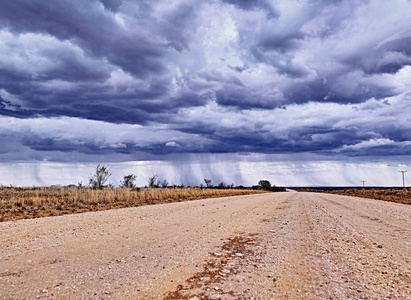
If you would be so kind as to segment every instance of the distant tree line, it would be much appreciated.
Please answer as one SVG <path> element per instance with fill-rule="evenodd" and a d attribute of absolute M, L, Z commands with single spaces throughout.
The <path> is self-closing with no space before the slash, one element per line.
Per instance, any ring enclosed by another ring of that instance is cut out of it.
<path fill-rule="evenodd" d="M 285 191 L 287 190 L 283 187 L 272 185 L 271 185 L 270 181 L 266 180 L 260 180 L 258 184 L 259 185 L 256 185 L 252 186 L 252 189 L 258 189 L 270 191 L 275 192 L 280 192 Z"/>
<path fill-rule="evenodd" d="M 88 186 L 92 188 L 99 189 L 106 187 L 114 187 L 114 185 L 107 182 L 112 174 L 109 168 L 103 165 L 99 164 L 95 167 L 94 173 L 90 177 Z M 179 186 L 173 185 L 170 186 L 168 181 L 166 179 L 160 180 L 158 174 L 154 174 L 149 177 L 146 187 L 153 188 L 184 187 L 183 183 Z M 241 185 L 236 186 L 232 183 L 228 184 L 221 182 L 216 185 L 212 185 L 212 180 L 204 177 L 204 183 L 201 183 L 199 187 L 202 188 L 225 189 L 242 189 L 247 188 Z M 267 180 L 260 180 L 257 185 L 252 186 L 252 189 L 258 189 L 276 192 L 285 191 L 285 187 L 280 187 L 273 185 Z M 120 182 L 120 187 L 131 188 L 136 188 L 136 183 L 137 176 L 134 174 L 126 174 Z M 82 183 L 78 183 L 78 187 L 84 187 Z"/>

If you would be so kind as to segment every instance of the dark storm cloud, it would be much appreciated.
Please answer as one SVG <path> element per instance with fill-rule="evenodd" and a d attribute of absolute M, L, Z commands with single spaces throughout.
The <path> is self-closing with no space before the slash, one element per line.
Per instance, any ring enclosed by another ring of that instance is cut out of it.
<path fill-rule="evenodd" d="M 26 125 L 11 133 L 0 132 L 0 136 L 14 145 L 40 153 L 53 152 L 111 155 L 116 153 L 131 158 L 140 153 L 151 155 L 164 155 L 172 153 L 206 153 L 259 152 L 263 153 L 312 152 L 326 154 L 341 153 L 345 155 L 405 155 L 409 149 L 410 120 L 404 118 L 402 131 L 388 116 L 396 116 L 408 109 L 407 82 L 411 60 L 410 4 L 400 0 L 388 4 L 383 1 L 244 1 L 207 1 L 185 0 L 169 2 L 157 1 L 98 0 L 90 1 L 38 1 L 18 0 L 1 2 L 0 9 L 0 114 L 5 118 L 18 119 Z M 79 123 L 85 120 L 92 122 L 96 120 L 107 126 L 105 134 L 113 139 L 120 123 L 130 126 L 116 143 L 110 143 L 102 136 L 94 140 L 97 130 L 84 133 L 79 129 L 64 137 L 70 122 Z M 161 127 L 161 139 L 156 141 L 153 131 L 140 133 L 149 136 L 143 146 L 130 128 L 136 124 L 150 128 Z M 60 117 L 65 125 L 59 131 L 39 126 L 35 131 L 26 129 L 31 120 L 54 124 Z M 358 116 L 348 126 L 352 114 Z M 332 109 L 345 111 L 339 116 Z M 315 105 L 311 115 L 305 115 Z M 384 125 L 378 119 L 386 120 Z"/>
<path fill-rule="evenodd" d="M 407 113 L 411 108 L 410 96 L 404 96 L 396 99 L 395 108 L 374 99 L 354 107 L 333 103 L 292 106 L 285 110 L 277 109 L 270 112 L 250 112 L 243 115 L 237 115 L 231 111 L 224 111 L 208 120 L 199 120 L 197 114 L 183 115 L 176 129 L 192 134 L 201 134 L 216 142 L 211 146 L 214 152 L 247 152 L 276 153 L 301 153 L 306 152 L 333 155 L 338 152 L 349 156 L 368 155 L 373 156 L 407 155 L 411 144 L 410 123 Z M 400 124 L 397 120 L 403 120 Z"/>
<path fill-rule="evenodd" d="M 285 52 L 288 50 L 292 50 L 298 48 L 300 44 L 300 41 L 304 38 L 304 34 L 300 32 L 283 32 L 271 35 L 262 39 L 260 45 L 264 51 L 275 50 L 281 52 Z"/>
<path fill-rule="evenodd" d="M 126 107 L 134 110 L 133 103 L 162 97 L 162 107 L 170 110 L 170 102 L 174 107 L 198 105 L 198 90 L 182 91 L 183 94 L 193 95 L 194 102 L 186 97 L 171 96 L 170 63 L 178 66 L 180 58 L 171 49 L 177 50 L 184 56 L 189 55 L 190 44 L 195 38 L 196 29 L 202 22 L 197 15 L 198 8 L 194 2 L 182 2 L 156 17 L 154 6 L 160 3 L 140 2 L 134 6 L 128 1 L 75 2 L 59 1 L 51 5 L 44 2 L 20 1 L 3 4 L 0 11 L 0 25 L 14 33 L 28 33 L 47 34 L 65 43 L 49 49 L 38 49 L 35 54 L 54 62 L 53 66 L 42 71 L 34 78 L 32 73 L 20 74 L 19 79 L 10 80 L 16 73 L 10 76 L 11 70 L 3 69 L 1 73 L 6 90 L 20 96 L 32 110 L 41 115 L 43 107 L 60 101 L 72 104 L 69 111 L 78 106 L 77 101 L 95 102 L 106 97 L 108 87 L 104 84 L 114 68 L 119 68 L 136 78 L 141 78 L 149 83 L 150 89 L 133 88 L 134 93 L 124 98 L 133 99 Z M 239 39 L 243 44 L 248 43 L 249 55 L 258 61 L 274 68 L 277 74 L 285 76 L 292 81 L 284 85 L 280 83 L 272 96 L 273 85 L 254 87 L 246 83 L 243 89 L 225 82 L 230 77 L 220 78 L 221 86 L 215 89 L 220 104 L 245 108 L 275 108 L 287 103 L 301 103 L 309 101 L 332 101 L 338 103 L 359 103 L 372 97 L 383 98 L 394 94 L 393 88 L 362 82 L 357 84 L 358 78 L 347 79 L 357 88 L 349 92 L 339 91 L 340 82 L 356 70 L 363 72 L 362 78 L 375 73 L 394 73 L 410 63 L 410 44 L 407 35 L 394 37 L 378 46 L 367 44 L 336 56 L 335 61 L 347 67 L 341 72 L 325 69 L 317 65 L 323 57 L 316 58 L 315 64 L 303 61 L 296 62 L 298 51 L 311 39 L 328 37 L 323 31 L 337 33 L 344 28 L 342 24 L 351 21 L 357 6 L 340 1 L 319 1 L 303 3 L 289 16 L 278 7 L 278 19 L 263 20 L 260 30 L 251 38 L 246 28 L 238 27 Z M 38 84 L 55 79 L 70 82 L 89 82 L 89 89 L 96 90 L 84 97 L 84 87 L 72 87 L 78 92 L 64 91 L 65 95 Z M 273 7 L 264 1 L 224 1 L 244 10 Z M 120 12 L 126 16 L 133 18 L 131 14 L 138 15 L 129 26 L 123 26 L 115 17 L 114 12 Z M 187 83 L 196 75 L 196 70 L 190 70 L 182 76 Z M 141 106 L 148 112 L 157 105 L 143 102 Z M 122 98 L 121 90 L 110 94 L 110 99 Z M 233 70 L 246 70 L 246 68 L 229 66 Z M 187 102 L 167 100 L 174 99 L 187 99 Z M 309 78 L 313 72 L 317 72 L 317 78 Z M 211 70 L 202 70 L 203 75 Z M 130 122 L 127 117 L 123 122 Z"/>
<path fill-rule="evenodd" d="M 167 39 L 167 43 L 174 48 L 180 52 L 188 48 L 188 46 L 192 39 L 194 34 L 195 34 L 195 30 L 193 30 L 193 26 L 195 22 L 197 8 L 192 4 L 182 3 L 174 10 L 165 16 L 158 24 L 158 29 L 159 33 Z"/>
<path fill-rule="evenodd" d="M 358 128 L 352 128 L 348 129 L 342 128 L 333 128 L 332 126 L 314 127 L 302 127 L 290 128 L 286 132 L 279 133 L 274 131 L 262 128 L 254 128 L 250 131 L 243 127 L 238 129 L 234 128 L 223 130 L 220 129 L 217 123 L 215 126 L 209 129 L 208 133 L 203 130 L 201 126 L 194 128 L 179 129 L 190 133 L 207 135 L 210 139 L 214 140 L 215 143 L 209 147 L 208 151 L 215 153 L 238 152 L 256 152 L 269 154 L 272 153 L 282 153 L 315 152 L 325 154 L 332 152 L 336 148 L 342 147 L 348 144 L 355 144 L 368 139 L 375 137 L 376 134 L 364 133 Z M 320 140 L 315 140 L 315 135 L 324 137 Z"/>
<path fill-rule="evenodd" d="M 345 57 L 342 61 L 347 64 L 352 68 L 359 68 L 368 74 L 381 73 L 395 73 L 404 67 L 411 64 L 411 33 L 408 33 L 408 36 L 400 36 L 377 46 L 371 44 L 369 48 L 362 49 Z"/>
<path fill-rule="evenodd" d="M 104 7 L 113 11 L 118 11 L 119 8 L 123 2 L 123 0 L 99 0 L 104 6 Z"/>
<path fill-rule="evenodd" d="M 168 11 L 160 20 L 152 16 L 148 3 L 140 2 L 135 8 L 139 14 L 143 6 L 147 14 L 135 20 L 136 24 L 126 28 L 116 21 L 111 11 L 118 11 L 124 3 L 119 1 L 103 1 L 104 6 L 110 10 L 106 12 L 98 2 L 62 1 L 53 4 L 37 3 L 30 1 L 17 1 L 3 4 L 0 10 L 0 25 L 14 35 L 35 33 L 40 36 L 26 36 L 26 40 L 41 38 L 45 39 L 35 50 L 35 56 L 39 59 L 46 59 L 50 66 L 39 65 L 40 70 L 16 70 L 14 65 L 0 68 L 1 88 L 18 97 L 24 104 L 26 110 L 12 113 L 13 115 L 24 117 L 35 115 L 53 116 L 58 114 L 114 122 L 143 123 L 148 117 L 142 117 L 141 110 L 147 113 L 173 110 L 183 107 L 200 105 L 204 102 L 196 92 L 182 89 L 175 95 L 171 95 L 172 77 L 165 74 L 169 62 L 168 55 L 172 55 L 174 49 L 182 51 L 186 48 L 194 32 L 189 24 L 195 20 L 195 11 L 192 5 L 184 3 Z M 132 78 L 122 86 L 108 86 L 105 82 L 112 76 L 111 71 L 119 68 Z M 11 38 L 5 43 L 9 51 L 18 50 L 16 54 L 24 58 L 36 46 L 26 45 L 26 50 L 15 39 Z M 130 81 L 143 77 L 144 84 L 136 84 Z M 70 83 L 70 88 L 59 88 L 65 83 Z M 11 114 L 3 110 L 4 115 Z"/>
<path fill-rule="evenodd" d="M 319 79 L 307 82 L 297 83 L 288 88 L 284 89 L 285 98 L 293 99 L 295 103 L 304 103 L 308 101 L 330 102 L 339 103 L 360 103 L 372 98 L 380 99 L 392 96 L 396 94 L 393 88 L 385 87 L 387 86 L 379 86 L 372 83 L 360 82 L 353 82 L 357 76 L 348 79 L 353 81 L 349 83 L 350 88 L 344 88 L 347 83 L 345 77 L 342 81 L 340 77 L 324 79 Z"/>
<path fill-rule="evenodd" d="M 266 94 L 262 94 L 258 88 L 252 88 L 244 86 L 239 86 L 235 85 L 233 86 L 226 85 L 216 93 L 216 97 L 217 101 L 220 105 L 229 106 L 233 106 L 238 107 L 242 109 L 258 108 L 263 109 L 271 109 L 279 107 L 284 101 L 281 92 L 275 89 L 269 91 L 267 86 Z"/>
<path fill-rule="evenodd" d="M 268 15 L 270 18 L 274 18 L 278 17 L 280 13 L 276 8 L 271 5 L 269 1 L 261 0 L 250 1 L 246 0 L 223 0 L 224 3 L 231 4 L 241 9 L 245 10 L 262 9 L 266 11 L 267 11 Z"/>
<path fill-rule="evenodd" d="M 375 11 L 367 12 L 361 5 L 339 1 L 316 1 L 303 3 L 292 18 L 280 26 L 281 16 L 279 20 L 272 20 L 267 23 L 271 26 L 263 27 L 251 40 L 250 52 L 256 60 L 274 67 L 278 73 L 287 76 L 290 80 L 301 79 L 280 89 L 288 101 L 296 103 L 325 100 L 340 103 L 358 103 L 374 97 L 379 99 L 396 94 L 393 87 L 386 86 L 382 83 L 373 83 L 367 82 L 368 76 L 375 74 L 395 73 L 411 63 L 410 48 L 410 34 L 406 20 L 399 20 L 398 32 L 392 35 L 388 34 L 376 41 L 373 36 L 376 32 L 358 32 L 358 41 L 355 35 L 343 38 L 349 38 L 352 43 L 344 53 L 336 47 L 337 53 L 329 52 L 339 43 L 345 48 L 344 42 L 335 40 L 345 30 L 348 22 L 355 22 L 354 16 L 361 8 L 371 16 L 364 16 L 371 20 Z M 301 60 L 296 63 L 300 53 L 305 53 L 304 47 L 309 47 L 316 39 L 323 44 L 325 48 L 311 54 L 315 56 L 310 63 Z M 326 64 L 321 64 L 331 58 L 340 70 L 328 69 Z M 345 91 L 339 87 L 345 85 L 355 86 Z M 309 78 L 313 71 L 317 74 L 316 78 Z M 360 72 L 362 76 L 351 76 L 356 72 Z M 363 0 L 364 5 L 368 2 Z"/>
<path fill-rule="evenodd" d="M 2 4 L 0 12 L 0 24 L 13 32 L 20 33 L 32 32 L 51 35 L 61 40 L 71 40 L 81 46 L 85 51 L 89 51 L 96 56 L 105 58 L 136 76 L 144 76 L 150 73 L 159 73 L 166 68 L 160 61 L 165 49 L 163 43 L 154 41 L 138 31 L 127 30 L 117 23 L 110 12 L 104 11 L 97 1 L 84 2 L 80 1 L 57 1 L 52 3 L 21 0 Z"/>

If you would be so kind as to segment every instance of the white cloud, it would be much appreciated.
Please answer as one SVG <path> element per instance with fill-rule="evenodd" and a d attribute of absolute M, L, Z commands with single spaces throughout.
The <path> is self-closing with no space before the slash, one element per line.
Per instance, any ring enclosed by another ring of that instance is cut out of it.
<path fill-rule="evenodd" d="M 165 146 L 170 147 L 180 147 L 180 145 L 173 141 L 169 142 L 168 141 L 165 145 Z"/>

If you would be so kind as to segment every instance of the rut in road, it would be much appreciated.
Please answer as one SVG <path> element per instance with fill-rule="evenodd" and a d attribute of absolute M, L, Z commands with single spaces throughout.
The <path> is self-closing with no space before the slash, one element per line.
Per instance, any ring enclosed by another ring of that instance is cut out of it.
<path fill-rule="evenodd" d="M 0 294 L 2 299 L 45 298 L 199 299 L 319 299 L 342 298 L 360 299 L 411 298 L 410 278 L 411 238 L 411 207 L 406 205 L 337 195 L 289 192 L 202 200 L 188 202 L 39 219 L 0 223 Z"/>

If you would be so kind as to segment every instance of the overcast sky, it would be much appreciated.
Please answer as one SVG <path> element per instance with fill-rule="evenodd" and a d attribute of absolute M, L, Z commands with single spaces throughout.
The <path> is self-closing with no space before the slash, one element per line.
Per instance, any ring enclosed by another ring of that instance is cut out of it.
<path fill-rule="evenodd" d="M 360 185 L 363 179 L 370 185 L 402 185 L 399 170 L 411 169 L 411 0 L 334 1 L 226 0 L 136 0 L 55 0 L 51 1 L 7 0 L 0 3 L 0 185 L 38 185 L 84 183 L 97 163 L 107 164 L 112 168 L 114 185 L 127 173 L 137 173 L 139 185 L 145 185 L 148 176 L 155 173 L 175 184 L 200 184 L 203 178 L 210 178 L 216 183 L 255 184 L 258 179 L 267 179 L 279 185 Z"/>

